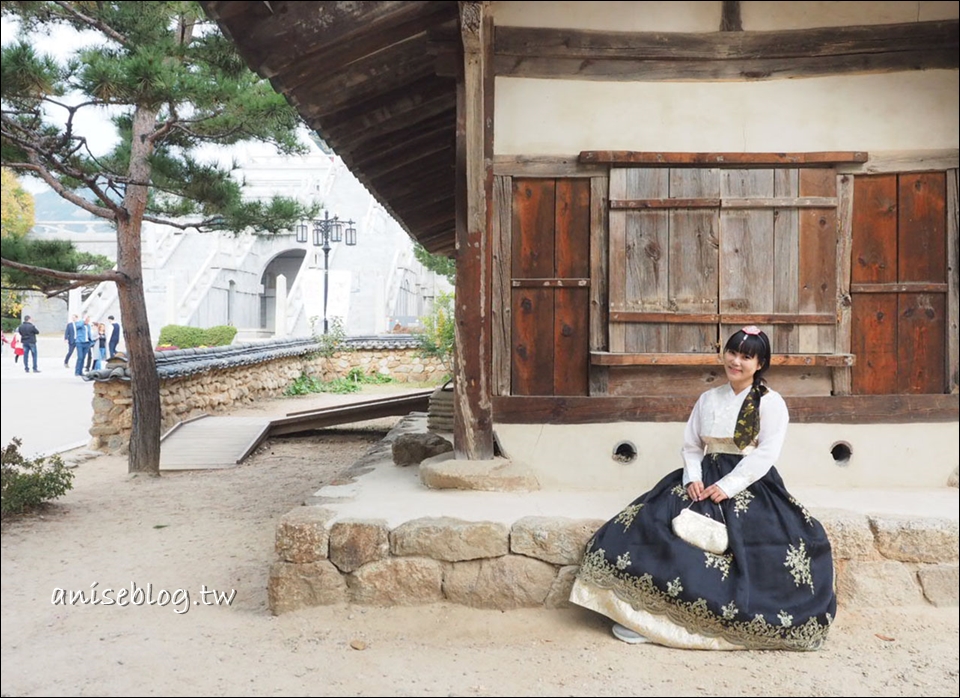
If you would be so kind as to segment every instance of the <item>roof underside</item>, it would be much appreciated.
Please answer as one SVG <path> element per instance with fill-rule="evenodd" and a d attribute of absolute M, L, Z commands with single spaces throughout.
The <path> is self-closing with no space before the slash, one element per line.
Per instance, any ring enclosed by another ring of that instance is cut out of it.
<path fill-rule="evenodd" d="M 456 80 L 451 70 L 436 70 L 459 51 L 458 2 L 307 2 L 218 1 L 201 3 L 206 12 L 234 42 L 249 67 L 265 78 L 297 108 L 306 122 L 336 153 L 409 234 L 431 252 L 453 256 L 455 239 Z"/>

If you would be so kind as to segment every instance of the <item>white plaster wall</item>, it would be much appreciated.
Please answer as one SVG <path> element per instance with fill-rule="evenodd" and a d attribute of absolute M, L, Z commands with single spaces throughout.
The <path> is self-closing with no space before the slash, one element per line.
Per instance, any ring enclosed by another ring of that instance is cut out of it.
<path fill-rule="evenodd" d="M 943 487 L 960 460 L 960 423 L 946 423 L 857 425 L 831 424 L 791 424 L 780 460 L 776 466 L 787 486 L 865 488 Z M 581 489 L 600 490 L 620 489 L 635 495 L 647 490 L 668 473 L 683 466 L 680 452 L 684 425 L 680 423 L 619 422 L 606 424 L 566 425 L 495 424 L 495 434 L 507 458 L 535 470 L 543 489 L 552 490 L 574 486 Z M 632 442 L 638 453 L 637 459 L 627 464 L 616 462 L 611 455 L 622 441 Z M 850 445 L 852 456 L 847 464 L 839 465 L 831 454 L 831 448 L 840 441 Z"/>
<path fill-rule="evenodd" d="M 868 151 L 956 149 L 960 143 L 958 70 L 934 70 L 919 72 L 825 77 L 777 81 L 712 83 L 606 82 L 511 78 L 496 78 L 495 151 L 497 155 L 572 155 L 584 150 L 775 152 L 849 150 Z"/>
<path fill-rule="evenodd" d="M 721 1 L 676 1 L 672 2 L 492 2 L 491 6 L 495 24 L 509 26 L 567 28 L 607 31 L 688 32 L 718 31 L 722 8 Z M 866 2 L 859 1 L 784 2 L 741 2 L 741 19 L 744 30 L 773 30 L 800 29 L 816 27 L 900 23 L 954 19 L 960 16 L 960 2 Z"/>
<path fill-rule="evenodd" d="M 496 78 L 495 151 L 498 155 L 571 155 L 583 150 L 704 151 L 757 152 L 844 150 L 888 151 L 957 149 L 958 145 L 958 71 L 944 70 L 746 82 L 613 82 L 509 78 Z M 496 25 L 635 32 L 716 32 L 719 27 L 722 2 L 493 2 L 492 9 Z M 741 11 L 744 30 L 762 31 L 955 19 L 960 15 L 960 2 L 743 2 Z"/>
<path fill-rule="evenodd" d="M 671 2 L 494 2 L 490 5 L 496 25 L 532 27 L 569 28 L 604 31 L 658 31 L 691 32 L 717 31 L 720 21 L 722 3 L 718 1 L 677 1 Z"/>

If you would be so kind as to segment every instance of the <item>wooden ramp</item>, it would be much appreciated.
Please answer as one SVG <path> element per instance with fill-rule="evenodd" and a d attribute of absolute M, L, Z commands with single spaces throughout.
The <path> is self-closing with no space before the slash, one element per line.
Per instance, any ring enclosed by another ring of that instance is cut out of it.
<path fill-rule="evenodd" d="M 167 432 L 161 439 L 160 471 L 216 469 L 234 467 L 245 459 L 267 435 L 270 424 L 269 418 L 219 417 L 205 416 L 180 423 Z"/>
<path fill-rule="evenodd" d="M 434 389 L 428 389 L 397 396 L 391 396 L 348 403 L 310 410 L 288 413 L 287 417 L 271 420 L 269 436 L 287 435 L 304 432 L 336 425 L 392 416 L 403 416 L 415 411 L 427 411 L 429 407 L 429 399 Z"/>
<path fill-rule="evenodd" d="M 399 395 L 338 404 L 315 409 L 289 413 L 281 418 L 255 417 L 203 416 L 177 424 L 161 438 L 160 471 L 215 469 L 232 467 L 242 462 L 268 437 L 303 433 L 332 426 L 392 416 L 403 416 L 416 411 L 427 412 L 433 388 Z"/>

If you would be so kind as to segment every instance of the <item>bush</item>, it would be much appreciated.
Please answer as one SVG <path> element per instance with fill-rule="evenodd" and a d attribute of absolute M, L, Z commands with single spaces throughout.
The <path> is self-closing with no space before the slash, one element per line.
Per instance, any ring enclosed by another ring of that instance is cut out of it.
<path fill-rule="evenodd" d="M 20 453 L 21 439 L 15 437 L 0 453 L 0 465 L 2 472 L 0 479 L 0 508 L 3 516 L 25 513 L 38 508 L 52 500 L 61 497 L 72 488 L 74 473 L 66 468 L 59 456 L 45 458 L 27 459 Z"/>
<path fill-rule="evenodd" d="M 0 327 L 4 333 L 12 333 L 18 328 L 21 322 L 18 318 L 10 317 L 3 317 L 0 321 Z"/>
<path fill-rule="evenodd" d="M 393 381 L 392 377 L 378 373 L 365 374 L 360 368 L 353 368 L 343 377 L 325 381 L 313 376 L 302 374 L 290 384 L 283 393 L 288 396 L 295 396 L 313 393 L 328 393 L 347 394 L 361 391 L 362 384 L 378 384 L 389 383 Z"/>
<path fill-rule="evenodd" d="M 453 372 L 453 363 L 455 347 L 455 335 L 454 294 L 440 292 L 434 302 L 431 314 L 421 318 L 423 329 L 414 333 L 419 345 L 420 356 L 424 358 L 436 357 L 451 375 Z"/>
<path fill-rule="evenodd" d="M 232 343 L 238 331 L 236 327 L 229 325 L 220 325 L 208 328 L 204 331 L 205 335 L 205 340 L 204 344 L 207 346 L 226 346 Z"/>
<path fill-rule="evenodd" d="M 237 328 L 229 325 L 221 325 L 205 329 L 195 327 L 175 325 L 166 325 L 161 330 L 158 345 L 163 346 L 174 346 L 178 348 L 188 348 L 216 346 L 225 346 L 231 344 L 237 333 Z"/>

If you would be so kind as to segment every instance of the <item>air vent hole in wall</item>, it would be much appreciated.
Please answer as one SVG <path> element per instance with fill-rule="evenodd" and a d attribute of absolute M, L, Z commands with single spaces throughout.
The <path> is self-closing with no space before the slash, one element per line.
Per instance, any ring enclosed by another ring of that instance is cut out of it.
<path fill-rule="evenodd" d="M 846 442 L 841 441 L 835 443 L 830 450 L 831 455 L 838 466 L 844 466 L 848 465 L 852 456 L 852 447 Z"/>
<path fill-rule="evenodd" d="M 638 454 L 635 445 L 628 441 L 622 441 L 616 445 L 612 455 L 613 460 L 617 462 L 626 464 L 635 461 Z"/>

